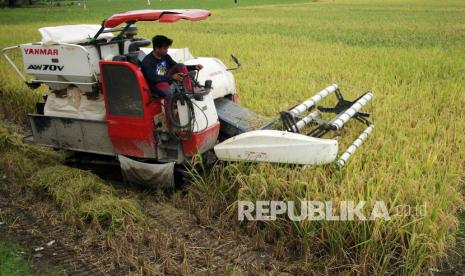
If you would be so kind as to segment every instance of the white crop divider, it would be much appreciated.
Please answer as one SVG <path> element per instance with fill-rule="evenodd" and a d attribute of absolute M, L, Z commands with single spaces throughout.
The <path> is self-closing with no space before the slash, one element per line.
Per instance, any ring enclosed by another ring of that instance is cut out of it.
<path fill-rule="evenodd" d="M 288 131 L 292 131 L 294 132 L 301 129 L 312 121 L 319 117 L 320 115 L 320 111 L 316 110 L 300 120 L 294 125 L 290 128 L 289 127 Z"/>
<path fill-rule="evenodd" d="M 363 97 L 358 100 L 349 108 L 343 113 L 336 117 L 336 118 L 329 124 L 337 129 L 343 128 L 341 127 L 346 123 L 365 105 L 370 101 L 372 100 L 373 96 L 372 92 L 367 92 Z"/>
<path fill-rule="evenodd" d="M 338 160 L 337 163 L 340 167 L 342 167 L 346 164 L 348 160 L 363 143 L 371 133 L 374 129 L 374 125 L 372 124 L 366 128 L 359 136 L 347 149 L 341 156 Z"/>
<path fill-rule="evenodd" d="M 336 84 L 332 84 L 321 91 L 317 94 L 298 105 L 289 111 L 291 113 L 294 115 L 298 115 L 314 106 L 315 105 L 324 98 L 338 89 L 338 85 Z"/>

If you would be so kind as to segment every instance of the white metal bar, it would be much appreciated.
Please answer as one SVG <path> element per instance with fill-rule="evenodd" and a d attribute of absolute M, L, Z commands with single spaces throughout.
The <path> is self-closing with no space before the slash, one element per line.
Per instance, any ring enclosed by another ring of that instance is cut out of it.
<path fill-rule="evenodd" d="M 287 130 L 290 131 L 296 132 L 296 131 L 301 129 L 315 119 L 320 116 L 320 111 L 316 110 L 300 120 L 294 125 L 290 128 Z"/>
<path fill-rule="evenodd" d="M 21 46 L 17 45 L 15 46 L 13 46 L 2 49 L 2 52 L 4 56 L 8 62 L 13 68 L 20 77 L 24 82 L 27 82 L 26 78 L 22 73 L 17 67 L 7 54 L 7 50 L 8 51 L 19 48 Z"/>
<path fill-rule="evenodd" d="M 372 100 L 373 96 L 372 92 L 367 92 L 363 97 L 358 100 L 349 108 L 330 123 L 330 125 L 337 128 L 338 129 L 342 128 L 343 125 L 349 121 L 349 119 L 353 117 L 360 109 L 370 101 Z"/>
<path fill-rule="evenodd" d="M 324 98 L 338 89 L 338 85 L 336 84 L 332 84 L 321 91 L 317 94 L 290 110 L 289 112 L 295 115 L 301 114 L 303 112 L 309 109 L 315 105 Z"/>
<path fill-rule="evenodd" d="M 346 164 L 348 160 L 363 143 L 371 133 L 374 129 L 374 125 L 372 124 L 366 128 L 359 136 L 348 148 L 341 156 L 338 160 L 337 164 L 342 167 Z"/>

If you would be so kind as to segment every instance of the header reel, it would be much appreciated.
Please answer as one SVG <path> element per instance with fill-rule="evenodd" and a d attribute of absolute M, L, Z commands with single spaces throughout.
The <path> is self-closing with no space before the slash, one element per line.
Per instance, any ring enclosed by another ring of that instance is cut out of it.
<path fill-rule="evenodd" d="M 313 137 L 320 138 L 332 131 L 339 131 L 350 119 L 354 119 L 366 125 L 367 127 L 338 160 L 339 165 L 344 166 L 348 159 L 363 142 L 373 130 L 374 124 L 368 120 L 370 113 L 366 112 L 361 112 L 362 107 L 369 103 L 373 98 L 372 92 L 368 91 L 353 101 L 349 101 L 344 98 L 337 84 L 333 84 L 311 98 L 296 106 L 288 111 L 281 112 L 280 116 L 284 129 L 290 132 L 299 133 L 309 124 L 317 125 L 305 135 Z M 322 106 L 316 104 L 333 92 L 335 93 L 338 101 L 334 107 Z M 333 113 L 337 115 L 329 121 L 325 121 L 321 119 L 321 113 Z M 301 115 L 303 112 L 314 110 L 305 116 Z"/>

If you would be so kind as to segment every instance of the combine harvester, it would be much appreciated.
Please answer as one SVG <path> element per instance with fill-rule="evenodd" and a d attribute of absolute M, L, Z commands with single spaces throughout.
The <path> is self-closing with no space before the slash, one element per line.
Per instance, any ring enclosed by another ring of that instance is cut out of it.
<path fill-rule="evenodd" d="M 266 162 L 314 165 L 334 162 L 343 167 L 349 158 L 373 130 L 373 124 L 368 120 L 369 114 L 361 111 L 362 107 L 372 100 L 374 94 L 367 92 L 354 101 L 348 101 L 343 98 L 336 84 L 330 85 L 314 96 L 280 115 L 274 120 L 262 125 L 257 125 L 258 115 L 238 105 L 234 77 L 231 71 L 240 67 L 239 61 L 233 57 L 237 67 L 228 69 L 219 59 L 206 57 L 194 58 L 187 49 L 170 49 L 169 53 L 177 62 L 187 64 L 203 64 L 203 69 L 187 76 L 195 86 L 194 91 L 187 91 L 180 82 L 175 84 L 176 90 L 165 111 L 163 99 L 152 95 L 139 67 L 141 60 L 152 51 L 149 40 L 137 38 L 136 21 L 175 22 L 182 19 L 193 21 L 206 20 L 211 12 L 204 10 L 140 10 L 116 14 L 107 19 L 100 25 L 73 25 L 41 28 L 42 41 L 5 48 L 3 54 L 12 67 L 32 90 L 43 84 L 49 86 L 49 91 L 42 102 L 37 103 L 37 112 L 29 115 L 33 135 L 25 138 L 25 142 L 54 148 L 116 157 L 122 169 L 123 175 L 130 181 L 156 185 L 172 185 L 175 166 L 190 163 L 194 155 L 214 152 L 219 160 Z M 338 159 L 338 140 L 333 138 L 323 138 L 327 133 L 340 130 L 352 117 L 366 125 L 366 129 Z M 26 73 L 33 78 L 29 81 L 8 55 L 9 51 L 20 48 Z M 322 99 L 334 93 L 339 101 L 334 107 L 316 106 Z M 335 117 L 327 122 L 321 119 L 321 113 L 334 113 Z"/>

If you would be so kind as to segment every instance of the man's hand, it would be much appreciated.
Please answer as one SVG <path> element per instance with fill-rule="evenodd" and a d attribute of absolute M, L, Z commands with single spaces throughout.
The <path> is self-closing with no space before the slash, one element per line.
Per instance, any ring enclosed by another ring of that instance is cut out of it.
<path fill-rule="evenodd" d="M 199 64 L 197 66 L 196 64 L 196 69 L 199 70 L 203 69 L 203 65 Z"/>
<path fill-rule="evenodd" d="M 172 75 L 173 80 L 180 81 L 182 81 L 185 75 L 181 73 L 176 73 Z"/>

